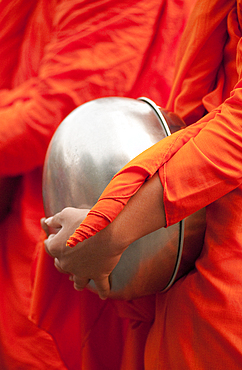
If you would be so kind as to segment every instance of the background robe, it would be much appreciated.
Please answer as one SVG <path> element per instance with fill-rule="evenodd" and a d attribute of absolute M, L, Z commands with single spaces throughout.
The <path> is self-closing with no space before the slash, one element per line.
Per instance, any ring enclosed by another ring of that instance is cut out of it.
<path fill-rule="evenodd" d="M 150 0 L 122 1 L 107 0 L 103 1 L 51 0 L 47 2 L 43 0 L 2 0 L 0 4 L 0 55 L 1 59 L 0 76 L 0 177 L 21 175 L 21 180 L 15 192 L 15 198 L 10 212 L 0 226 L 1 237 L 0 272 L 0 369 L 78 369 L 115 369 L 121 363 L 123 340 L 122 333 L 126 325 L 116 314 L 113 307 L 108 301 L 104 303 L 91 293 L 76 293 L 69 282 L 63 290 L 61 285 L 50 298 L 54 308 L 51 318 L 42 327 L 48 330 L 54 327 L 55 340 L 44 330 L 37 328 L 28 318 L 32 288 L 31 283 L 35 275 L 36 245 L 40 238 L 40 219 L 43 215 L 41 189 L 42 166 L 49 141 L 58 125 L 68 113 L 80 104 L 98 97 L 114 95 L 136 97 L 146 95 L 161 105 L 165 105 L 170 89 L 177 46 L 193 2 L 189 0 L 183 2 Z M 71 305 L 70 296 L 74 295 L 74 305 L 77 317 L 65 309 Z M 47 269 L 54 270 L 53 261 L 45 255 Z M 52 282 L 51 272 L 44 291 L 47 296 Z M 64 297 L 63 307 L 58 306 L 58 295 Z M 91 337 L 90 347 L 86 340 Z"/>

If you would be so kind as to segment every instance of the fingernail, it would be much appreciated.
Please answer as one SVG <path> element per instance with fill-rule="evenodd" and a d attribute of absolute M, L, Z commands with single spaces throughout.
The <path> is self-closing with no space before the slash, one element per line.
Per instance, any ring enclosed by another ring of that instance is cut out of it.
<path fill-rule="evenodd" d="M 107 298 L 107 296 L 101 295 L 99 293 L 99 298 L 102 300 L 106 300 Z"/>
<path fill-rule="evenodd" d="M 78 291 L 83 291 L 84 288 L 76 285 L 75 283 L 74 285 L 74 289 Z"/>

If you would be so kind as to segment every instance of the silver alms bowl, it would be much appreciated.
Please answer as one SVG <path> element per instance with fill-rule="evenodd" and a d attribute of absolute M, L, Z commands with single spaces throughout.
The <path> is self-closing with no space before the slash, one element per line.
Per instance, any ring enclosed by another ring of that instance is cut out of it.
<path fill-rule="evenodd" d="M 133 158 L 163 138 L 170 134 L 169 126 L 174 122 L 166 112 L 159 109 L 153 102 L 146 98 L 135 99 L 116 97 L 108 97 L 94 100 L 84 104 L 77 108 L 64 119 L 53 136 L 47 152 L 44 168 L 43 179 L 43 198 L 46 217 L 48 217 L 68 206 L 80 208 L 91 208 L 96 202 L 104 189 L 116 173 Z M 204 228 L 197 227 L 200 222 L 204 226 L 204 218 L 199 214 L 170 227 L 161 229 L 138 240 L 130 245 L 111 274 L 111 297 L 119 299 L 131 299 L 168 289 L 176 279 L 193 266 L 194 261 L 200 252 Z M 186 267 L 181 267 L 181 262 L 186 232 L 186 223 L 188 231 L 189 251 L 188 263 L 186 258 Z M 92 280 L 89 285 L 89 289 L 96 291 Z M 174 126 L 183 126 L 183 121 L 176 122 Z M 190 246 L 194 241 L 196 245 L 196 252 Z"/>

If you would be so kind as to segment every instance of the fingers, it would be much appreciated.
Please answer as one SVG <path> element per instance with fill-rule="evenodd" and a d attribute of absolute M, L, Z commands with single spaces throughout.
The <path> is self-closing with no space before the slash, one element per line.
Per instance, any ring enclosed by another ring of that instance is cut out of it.
<path fill-rule="evenodd" d="M 47 219 L 45 218 L 41 218 L 40 223 L 42 228 L 46 234 L 47 237 L 51 234 L 53 233 L 54 234 L 58 232 L 61 228 L 60 224 L 58 222 L 54 222 L 53 219 L 53 217 L 51 217 Z M 52 226 L 52 224 L 58 226 Z"/>
<path fill-rule="evenodd" d="M 74 282 L 74 287 L 75 289 L 80 291 L 84 289 L 89 282 L 91 280 L 87 278 L 80 278 L 74 275 L 75 276 L 71 276 L 73 277 L 69 279 Z"/>
<path fill-rule="evenodd" d="M 99 297 L 103 300 L 105 300 L 108 296 L 110 292 L 110 288 L 109 277 L 107 277 L 103 279 L 102 280 L 94 281 L 96 286 Z M 74 282 L 74 288 L 79 291 L 83 290 L 88 284 L 90 280 L 91 279 L 83 278 L 82 279 L 74 275 L 71 275 L 68 279 Z"/>
<path fill-rule="evenodd" d="M 105 278 L 97 281 L 97 280 L 94 281 L 98 292 L 99 297 L 103 300 L 107 298 L 110 292 L 110 288 L 109 277 L 107 277 Z"/>
<path fill-rule="evenodd" d="M 53 228 L 60 228 L 62 226 L 60 220 L 60 212 L 51 217 L 45 219 L 45 223 L 46 223 L 48 227 Z"/>
<path fill-rule="evenodd" d="M 48 254 L 52 257 L 57 257 L 59 253 L 58 250 L 54 250 L 56 249 L 52 247 L 52 239 L 57 237 L 57 234 L 50 234 L 46 240 L 44 242 L 45 250 L 47 253 Z"/>
<path fill-rule="evenodd" d="M 40 221 L 42 229 L 43 229 L 48 237 L 49 234 L 49 229 L 45 221 L 46 219 L 47 218 L 42 218 Z"/>
<path fill-rule="evenodd" d="M 107 299 L 110 293 L 110 288 L 111 290 L 109 279 L 109 277 L 107 277 L 101 280 L 95 281 L 94 281 L 96 286 L 99 297 L 103 300 Z M 68 279 L 74 283 L 74 289 L 80 291 L 81 291 L 87 286 L 90 281 L 90 279 L 86 278 L 79 278 L 78 276 L 70 274 Z M 57 258 L 55 258 L 55 266 L 60 273 L 63 273 L 68 274 L 68 272 L 66 272 L 59 266 L 59 262 Z"/>
<path fill-rule="evenodd" d="M 61 211 L 57 213 L 53 216 L 46 219 L 45 222 L 50 228 L 59 228 L 65 225 L 66 223 L 75 227 L 73 228 L 76 229 L 84 219 L 88 213 L 90 209 L 82 209 L 70 207 L 66 207 Z"/>
<path fill-rule="evenodd" d="M 56 258 L 54 260 L 54 265 L 59 272 L 61 273 L 68 274 L 68 272 L 64 271 L 60 266 L 59 260 Z"/>

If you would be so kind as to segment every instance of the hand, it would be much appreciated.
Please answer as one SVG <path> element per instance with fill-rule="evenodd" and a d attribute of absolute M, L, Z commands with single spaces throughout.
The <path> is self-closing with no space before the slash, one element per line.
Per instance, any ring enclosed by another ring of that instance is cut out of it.
<path fill-rule="evenodd" d="M 116 252 L 112 245 L 110 237 L 107 232 L 108 227 L 90 238 L 83 241 L 72 248 L 66 246 L 66 242 L 86 216 L 89 210 L 70 208 L 66 208 L 45 221 L 49 228 L 61 228 L 56 234 L 51 233 L 45 243 L 45 248 L 48 254 L 55 258 L 55 266 L 59 271 L 71 274 L 70 280 L 74 281 L 74 288 L 78 290 L 83 290 L 91 278 L 94 280 L 100 298 L 104 299 L 108 296 L 110 289 L 109 275 L 120 259 L 120 253 Z"/>
<path fill-rule="evenodd" d="M 88 283 L 90 279 L 94 280 L 100 298 L 105 299 L 110 294 L 110 287 L 109 276 L 119 261 L 122 254 L 127 247 L 136 240 L 166 225 L 166 221 L 163 200 L 163 188 L 157 173 L 152 178 L 145 182 L 137 192 L 131 197 L 126 205 L 114 220 L 106 227 L 91 237 L 79 243 L 73 248 L 66 246 L 66 242 L 82 221 L 86 210 L 71 208 L 67 208 L 53 217 L 46 220 L 47 225 L 51 228 L 56 228 L 61 227 L 60 231 L 56 234 L 51 234 L 45 242 L 46 251 L 55 259 L 55 264 L 58 269 L 72 275 L 71 279 L 74 281 L 74 287 L 81 291 Z"/>
<path fill-rule="evenodd" d="M 47 237 L 51 234 L 57 234 L 57 232 L 59 232 L 61 227 L 54 228 L 50 229 L 47 224 L 46 221 L 48 219 L 44 218 L 43 218 L 39 221 L 41 222 L 41 226 L 44 231 L 45 232 Z"/>
<path fill-rule="evenodd" d="M 43 218 L 41 220 L 41 226 L 44 231 L 49 239 L 47 240 L 51 240 L 55 235 L 61 231 L 61 233 L 58 237 L 60 237 L 63 243 L 67 243 L 66 242 L 71 234 L 72 235 L 76 229 L 80 224 L 86 216 L 90 209 L 79 209 L 75 208 L 67 207 L 62 212 L 58 213 L 53 217 L 47 218 L 49 219 Z M 56 257 L 54 262 L 55 266 L 59 272 L 67 274 L 69 273 L 60 268 Z M 66 219 L 65 227 L 65 231 L 62 227 L 62 218 Z M 70 280 L 74 280 L 71 274 L 70 276 Z M 52 256 L 46 248 L 45 248 L 48 254 Z M 64 231 L 65 233 L 67 235 L 64 235 Z M 46 246 L 46 241 L 45 244 Z"/>

